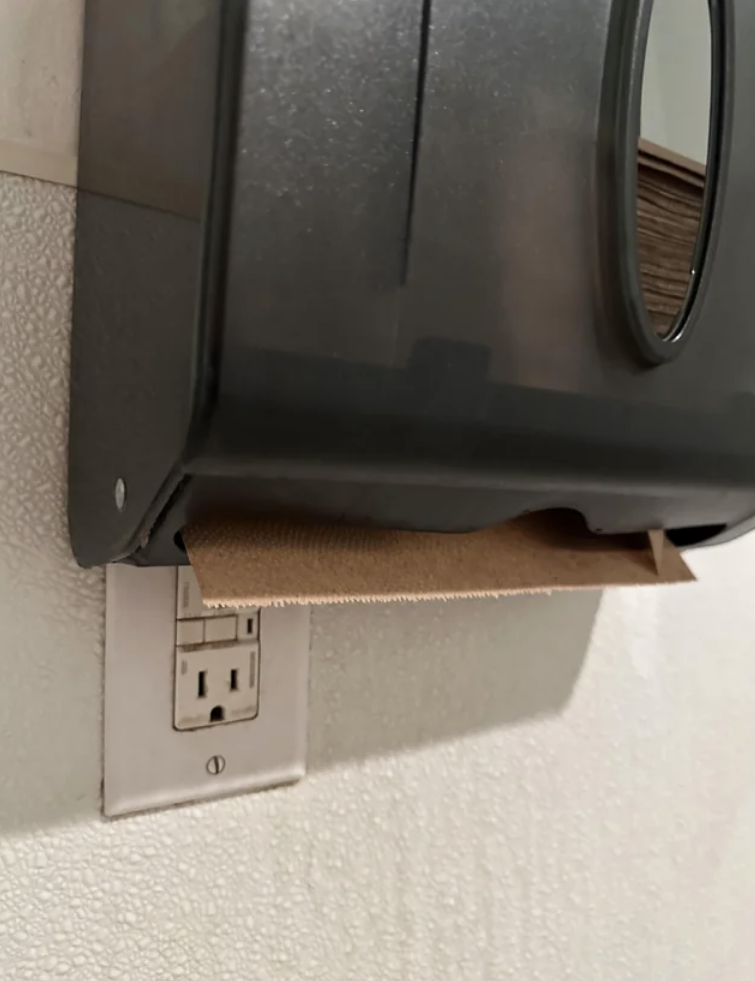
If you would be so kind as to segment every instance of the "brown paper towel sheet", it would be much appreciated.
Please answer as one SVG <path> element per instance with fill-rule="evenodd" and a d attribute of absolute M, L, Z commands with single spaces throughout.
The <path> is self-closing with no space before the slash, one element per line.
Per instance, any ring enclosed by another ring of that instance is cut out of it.
<path fill-rule="evenodd" d="M 591 535 L 578 515 L 557 513 L 526 516 L 488 530 L 466 534 L 433 534 L 319 525 L 284 521 L 219 520 L 186 528 L 183 536 L 206 606 L 255 606 L 484 597 L 533 592 L 686 582 L 694 579 L 676 548 L 666 541 L 660 550 L 655 536 L 656 558 L 648 535 L 614 537 Z"/>
<path fill-rule="evenodd" d="M 686 297 L 702 215 L 706 169 L 703 165 L 646 141 L 640 141 L 638 157 L 638 237 L 640 272 L 645 302 L 657 332 L 661 335 L 667 333 L 679 312 Z"/>

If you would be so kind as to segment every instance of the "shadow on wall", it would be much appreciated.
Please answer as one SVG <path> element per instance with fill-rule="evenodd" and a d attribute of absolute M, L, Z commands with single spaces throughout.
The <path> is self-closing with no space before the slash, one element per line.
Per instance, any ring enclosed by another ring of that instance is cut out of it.
<path fill-rule="evenodd" d="M 454 602 L 332 607 L 314 611 L 310 722 L 309 768 L 316 769 L 457 738 L 468 734 L 558 713 L 568 703 L 584 663 L 602 593 L 590 592 Z"/>
<path fill-rule="evenodd" d="M 560 712 L 570 699 L 587 652 L 601 594 L 597 591 L 559 595 L 516 597 L 498 600 L 322 608 L 314 612 L 309 757 L 310 771 L 415 748 Z M 37 691 L 32 703 L 21 697 L 21 685 L 12 699 L 2 699 L 3 730 L 16 733 L 0 752 L 3 798 L 0 802 L 0 834 L 99 818 L 100 735 L 98 659 L 72 644 L 56 647 L 51 633 L 38 659 L 26 661 L 24 688 Z M 80 677 L 79 698 L 58 698 L 69 677 Z"/>

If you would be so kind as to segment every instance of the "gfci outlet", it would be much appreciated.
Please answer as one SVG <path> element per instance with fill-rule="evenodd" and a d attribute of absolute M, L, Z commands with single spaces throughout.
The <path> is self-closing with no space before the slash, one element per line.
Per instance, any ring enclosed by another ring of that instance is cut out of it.
<path fill-rule="evenodd" d="M 237 643 L 231 646 L 214 645 L 206 647 L 178 648 L 176 656 L 174 722 L 176 729 L 187 730 L 254 719 L 258 713 L 259 644 Z"/>
<path fill-rule="evenodd" d="M 238 610 L 204 608 L 195 573 L 189 568 L 180 568 L 177 575 L 176 610 L 176 650 L 174 704 L 174 726 L 181 731 L 255 719 L 259 712 L 260 612 L 257 608 Z"/>
<path fill-rule="evenodd" d="M 116 564 L 107 568 L 104 734 L 104 814 L 113 816 L 294 782 L 305 774 L 309 652 L 309 609 L 303 606 L 260 610 L 212 610 L 204 607 L 191 569 L 139 568 Z"/>

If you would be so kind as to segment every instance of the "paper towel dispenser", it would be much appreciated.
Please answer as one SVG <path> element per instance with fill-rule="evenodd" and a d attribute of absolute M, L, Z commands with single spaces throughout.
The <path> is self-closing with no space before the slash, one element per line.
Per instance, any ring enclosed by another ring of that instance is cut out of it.
<path fill-rule="evenodd" d="M 751 327 L 755 136 L 755 57 L 744 49 L 755 30 L 755 4 L 742 0 L 713 4 L 716 87 L 709 173 L 713 178 L 702 265 L 691 310 L 666 339 L 652 335 L 637 304 L 638 271 L 627 243 L 630 193 L 635 180 L 642 50 L 651 6 L 644 0 L 533 0 L 525 5 L 488 0 L 320 0 L 262 0 L 87 0 L 73 321 L 69 507 L 72 547 L 83 566 L 124 559 L 143 564 L 181 564 L 181 528 L 217 510 L 306 514 L 404 529 L 458 531 L 488 526 L 530 510 L 576 508 L 595 531 L 624 532 L 664 528 L 680 543 L 727 538 L 752 526 L 755 513 L 755 331 Z"/>

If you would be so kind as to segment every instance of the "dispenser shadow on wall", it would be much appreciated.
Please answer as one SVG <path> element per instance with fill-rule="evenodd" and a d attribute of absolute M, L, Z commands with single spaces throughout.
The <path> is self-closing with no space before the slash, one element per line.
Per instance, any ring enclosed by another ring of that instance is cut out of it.
<path fill-rule="evenodd" d="M 313 625 L 313 658 L 311 667 L 309 769 L 320 770 L 347 762 L 394 754 L 523 724 L 534 719 L 557 717 L 567 710 L 583 670 L 603 595 L 597 590 L 541 596 L 508 597 L 505 601 L 467 600 L 461 615 L 457 603 L 381 605 L 323 608 L 317 612 Z"/>

